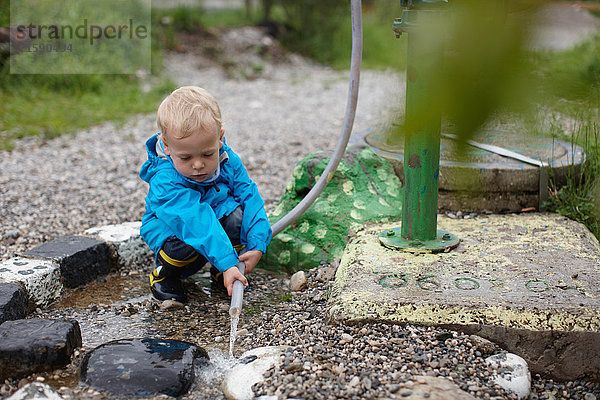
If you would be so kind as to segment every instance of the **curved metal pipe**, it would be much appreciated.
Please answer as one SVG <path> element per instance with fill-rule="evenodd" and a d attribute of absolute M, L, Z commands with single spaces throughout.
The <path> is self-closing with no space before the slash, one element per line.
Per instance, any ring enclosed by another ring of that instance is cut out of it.
<path fill-rule="evenodd" d="M 288 226 L 293 223 L 307 210 L 323 191 L 335 172 L 338 165 L 342 158 L 351 135 L 356 112 L 362 55 L 362 15 L 361 0 L 351 0 L 351 7 L 352 31 L 352 46 L 350 74 L 348 95 L 344 120 L 341 132 L 333 154 L 326 168 L 320 178 L 309 192 L 295 208 L 274 224 L 272 226 L 273 236 L 277 235 Z"/>

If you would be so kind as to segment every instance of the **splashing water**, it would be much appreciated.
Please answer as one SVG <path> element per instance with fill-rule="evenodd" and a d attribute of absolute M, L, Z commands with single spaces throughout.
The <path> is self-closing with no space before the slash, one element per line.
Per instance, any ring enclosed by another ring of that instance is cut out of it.
<path fill-rule="evenodd" d="M 199 383 L 210 386 L 219 385 L 221 382 L 225 373 L 238 363 L 237 359 L 230 357 L 220 349 L 216 348 L 207 349 L 210 360 L 209 365 L 204 365 L 196 370 L 196 374 Z"/>
<path fill-rule="evenodd" d="M 233 353 L 234 345 L 236 337 L 237 329 L 240 317 L 240 313 L 238 312 L 231 315 L 231 320 L 230 341 L 230 345 L 229 356 L 233 358 Z"/>

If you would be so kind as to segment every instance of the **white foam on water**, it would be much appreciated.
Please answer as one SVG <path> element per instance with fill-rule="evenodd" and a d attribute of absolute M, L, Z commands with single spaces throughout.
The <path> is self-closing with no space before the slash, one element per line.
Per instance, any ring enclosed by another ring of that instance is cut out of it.
<path fill-rule="evenodd" d="M 237 359 L 228 355 L 220 349 L 217 348 L 207 349 L 210 360 L 208 364 L 196 370 L 197 381 L 205 385 L 219 385 L 223 379 L 226 372 L 238 363 Z"/>

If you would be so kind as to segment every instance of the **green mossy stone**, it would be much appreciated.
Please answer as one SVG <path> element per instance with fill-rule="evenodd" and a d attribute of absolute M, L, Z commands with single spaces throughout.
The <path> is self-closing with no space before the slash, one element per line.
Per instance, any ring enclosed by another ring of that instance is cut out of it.
<path fill-rule="evenodd" d="M 394 173 L 390 163 L 376 154 L 367 146 L 353 146 L 348 148 L 344 157 L 332 178 L 321 195 L 309 209 L 293 224 L 273 238 L 261 263 L 262 267 L 269 270 L 290 272 L 311 268 L 323 261 L 329 262 L 342 256 L 350 230 L 355 230 L 368 222 L 383 222 L 401 219 L 402 185 L 399 179 Z M 298 163 L 293 172 L 293 177 L 277 207 L 269 217 L 272 224 L 279 220 L 295 207 L 311 189 L 324 171 L 330 159 L 331 153 L 322 151 L 310 154 Z"/>

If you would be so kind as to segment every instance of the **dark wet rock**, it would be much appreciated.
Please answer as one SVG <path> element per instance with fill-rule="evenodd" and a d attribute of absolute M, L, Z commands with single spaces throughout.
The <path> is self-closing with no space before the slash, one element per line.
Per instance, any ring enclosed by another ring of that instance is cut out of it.
<path fill-rule="evenodd" d="M 13 321 L 7 321 L 0 325 L 0 380 L 22 377 L 35 372 L 48 370 L 66 365 L 70 362 L 71 356 L 75 349 L 81 346 L 82 340 L 80 328 L 77 321 L 62 319 L 55 320 L 49 319 L 22 319 Z"/>
<path fill-rule="evenodd" d="M 24 253 L 27 256 L 55 260 L 60 266 L 61 274 L 64 285 L 69 288 L 73 288 L 92 281 L 102 275 L 107 275 L 110 269 L 110 250 L 108 244 L 99 240 L 83 236 L 64 236 L 43 244 Z"/>
<path fill-rule="evenodd" d="M 200 363 L 207 363 L 209 357 L 205 350 L 191 343 L 173 340 L 152 338 L 114 340 L 97 347 L 86 356 L 81 367 L 81 379 L 86 383 L 99 389 L 107 391 L 118 396 L 145 396 L 159 394 L 163 394 L 176 397 L 185 394 L 195 379 L 194 367 Z"/>
<path fill-rule="evenodd" d="M 0 324 L 6 321 L 20 319 L 26 317 L 27 300 L 25 290 L 21 287 L 15 284 L 0 282 Z"/>

